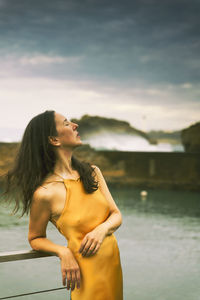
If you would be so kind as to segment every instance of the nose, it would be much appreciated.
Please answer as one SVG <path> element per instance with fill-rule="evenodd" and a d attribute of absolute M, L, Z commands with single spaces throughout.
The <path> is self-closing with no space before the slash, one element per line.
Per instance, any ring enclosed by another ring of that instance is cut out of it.
<path fill-rule="evenodd" d="M 75 123 L 71 123 L 73 124 L 73 128 L 75 129 L 78 128 L 79 125 Z"/>

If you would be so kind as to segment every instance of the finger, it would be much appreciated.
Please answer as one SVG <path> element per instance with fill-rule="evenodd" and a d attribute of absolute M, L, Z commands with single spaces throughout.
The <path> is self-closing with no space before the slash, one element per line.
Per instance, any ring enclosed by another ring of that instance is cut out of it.
<path fill-rule="evenodd" d="M 85 243 L 83 248 L 82 249 L 82 253 L 84 256 L 84 254 L 87 250 L 91 243 L 91 241 L 87 240 Z"/>
<path fill-rule="evenodd" d="M 84 249 L 82 251 L 82 255 L 84 256 L 86 254 L 92 243 L 93 242 L 88 240 L 84 247 Z"/>
<path fill-rule="evenodd" d="M 69 269 L 67 272 L 67 289 L 69 290 L 70 289 L 71 277 L 71 272 Z"/>
<path fill-rule="evenodd" d="M 76 277 L 75 272 L 76 271 L 72 271 L 71 276 L 71 290 L 74 290 L 75 286 Z"/>
<path fill-rule="evenodd" d="M 77 288 L 79 289 L 80 288 L 81 280 L 80 270 L 79 268 L 76 272 L 76 278 Z"/>
<path fill-rule="evenodd" d="M 94 251 L 96 247 L 97 243 L 92 243 L 88 250 L 87 251 L 85 255 L 85 256 L 89 256 L 92 255 L 92 254 Z"/>
<path fill-rule="evenodd" d="M 96 254 L 100 247 L 100 244 L 97 243 L 97 244 L 91 255 L 92 255 Z"/>
<path fill-rule="evenodd" d="M 62 280 L 64 287 L 66 284 L 66 273 L 64 269 L 62 272 Z"/>
<path fill-rule="evenodd" d="M 80 246 L 79 250 L 80 254 L 82 252 L 84 248 L 86 243 L 87 243 L 87 238 L 84 238 Z"/>

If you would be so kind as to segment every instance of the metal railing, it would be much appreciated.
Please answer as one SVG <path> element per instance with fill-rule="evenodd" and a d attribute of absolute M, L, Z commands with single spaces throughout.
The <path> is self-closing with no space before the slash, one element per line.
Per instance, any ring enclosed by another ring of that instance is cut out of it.
<path fill-rule="evenodd" d="M 5 262 L 21 260 L 37 258 L 53 256 L 57 256 L 55 254 L 44 252 L 32 250 L 21 250 L 21 251 L 3 252 L 0 253 L 0 263 Z"/>
<path fill-rule="evenodd" d="M 20 250 L 22 251 L 3 252 L 0 253 L 0 263 L 10 262 L 29 259 L 39 258 L 43 257 L 56 256 L 55 254 L 51 253 L 44 252 L 32 250 Z M 9 296 L 1 297 L 0 296 L 0 300 L 15 298 L 20 297 L 37 294 L 48 292 L 57 291 L 57 290 L 66 289 L 66 287 L 61 287 L 59 288 L 49 289 L 37 291 L 35 291 L 27 293 L 23 293 Z M 70 300 L 71 298 L 71 289 L 70 291 Z"/>

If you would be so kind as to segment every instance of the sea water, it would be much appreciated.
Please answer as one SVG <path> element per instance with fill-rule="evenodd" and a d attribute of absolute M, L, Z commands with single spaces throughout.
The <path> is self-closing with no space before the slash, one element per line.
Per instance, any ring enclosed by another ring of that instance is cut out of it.
<path fill-rule="evenodd" d="M 200 274 L 200 200 L 199 193 L 193 192 L 145 189 L 147 196 L 141 198 L 141 189 L 135 188 L 110 187 L 111 193 L 122 213 L 123 224 L 115 233 L 119 247 L 123 272 L 124 292 L 124 300 L 200 300 L 200 286 L 199 282 Z M 0 264 L 0 297 L 40 290 L 62 287 L 62 281 L 60 269 L 60 260 L 56 257 L 48 257 Z M 30 249 L 27 239 L 28 229 L 28 217 L 19 219 L 15 216 L 9 216 L 9 210 L 0 206 L 0 252 Z M 39 299 L 57 300 L 69 299 L 69 291 L 61 290 L 56 292 L 40 294 L 16 299 Z M 47 237 L 57 243 L 65 245 L 66 241 L 50 223 L 47 230 Z"/>

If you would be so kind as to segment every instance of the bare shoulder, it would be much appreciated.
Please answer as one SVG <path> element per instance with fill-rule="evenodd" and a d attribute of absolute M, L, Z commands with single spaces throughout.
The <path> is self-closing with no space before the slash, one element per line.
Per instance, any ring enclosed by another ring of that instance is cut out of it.
<path fill-rule="evenodd" d="M 54 181 L 47 181 L 46 178 L 41 185 L 34 192 L 31 205 L 32 209 L 35 208 L 40 211 L 43 210 L 49 211 L 51 215 L 52 214 L 57 213 L 60 209 L 65 201 L 67 193 L 66 189 L 63 183 L 63 181 L 58 181 L 52 180 Z"/>
<path fill-rule="evenodd" d="M 95 180 L 99 182 L 99 178 L 98 173 L 100 170 L 96 165 L 91 165 L 91 166 L 93 169 L 93 175 L 95 179 Z"/>
<path fill-rule="evenodd" d="M 107 191 L 108 189 L 108 187 L 103 175 L 99 167 L 95 165 L 90 165 L 94 168 L 95 174 L 95 179 L 98 181 L 100 190 L 102 190 L 104 193 L 106 188 Z"/>
<path fill-rule="evenodd" d="M 101 172 L 98 166 L 94 165 L 92 165 L 90 166 L 94 169 L 95 173 L 96 174 L 101 173 Z"/>
<path fill-rule="evenodd" d="M 34 191 L 32 199 L 32 203 L 36 203 L 38 204 L 45 203 L 49 203 L 51 199 L 51 188 L 49 187 L 45 187 L 45 188 L 42 186 L 39 187 Z"/>
<path fill-rule="evenodd" d="M 99 169 L 100 170 L 98 167 L 99 166 L 97 166 L 93 164 L 93 165 L 90 166 L 95 169 Z"/>
<path fill-rule="evenodd" d="M 45 181 L 36 189 L 33 195 L 32 201 L 34 202 L 41 203 L 50 203 L 55 195 L 57 191 L 57 184 L 54 182 L 49 182 Z"/>
<path fill-rule="evenodd" d="M 98 181 L 100 181 L 104 180 L 102 173 L 99 167 L 95 165 L 91 165 L 92 168 L 94 169 L 95 173 L 96 176 L 95 176 Z"/>
<path fill-rule="evenodd" d="M 58 187 L 58 183 L 62 182 L 58 180 L 55 180 L 54 176 L 50 176 L 46 178 L 45 178 L 43 182 L 41 184 L 35 191 L 33 195 L 33 198 L 38 201 L 48 201 L 54 196 L 57 191 Z"/>

